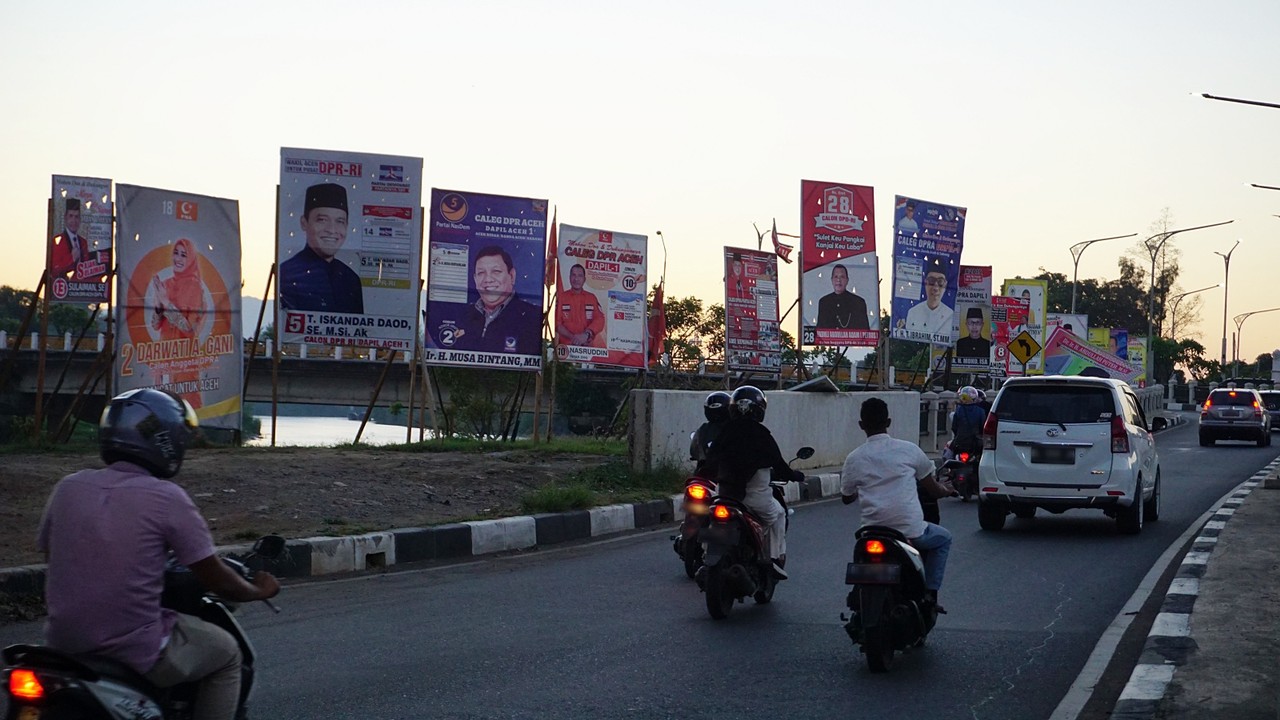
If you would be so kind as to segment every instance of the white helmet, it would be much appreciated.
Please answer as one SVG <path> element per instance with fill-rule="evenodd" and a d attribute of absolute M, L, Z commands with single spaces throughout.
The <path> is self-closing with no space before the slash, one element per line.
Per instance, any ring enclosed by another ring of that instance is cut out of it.
<path fill-rule="evenodd" d="M 957 399 L 959 403 L 964 405 L 973 404 L 979 401 L 979 392 L 974 386 L 963 386 L 957 393 Z"/>

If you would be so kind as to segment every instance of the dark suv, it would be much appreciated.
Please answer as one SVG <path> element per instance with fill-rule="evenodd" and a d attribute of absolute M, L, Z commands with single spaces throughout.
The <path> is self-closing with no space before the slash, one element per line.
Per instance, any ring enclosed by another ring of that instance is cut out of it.
<path fill-rule="evenodd" d="M 1271 417 L 1271 429 L 1273 432 L 1280 429 L 1280 390 L 1265 390 L 1259 392 L 1264 408 Z"/>
<path fill-rule="evenodd" d="M 1211 446 L 1218 440 L 1240 440 L 1255 441 L 1260 448 L 1271 444 L 1271 416 L 1264 408 L 1258 391 L 1251 389 L 1229 388 L 1219 388 L 1212 391 L 1201 408 L 1199 431 L 1200 446 Z"/>

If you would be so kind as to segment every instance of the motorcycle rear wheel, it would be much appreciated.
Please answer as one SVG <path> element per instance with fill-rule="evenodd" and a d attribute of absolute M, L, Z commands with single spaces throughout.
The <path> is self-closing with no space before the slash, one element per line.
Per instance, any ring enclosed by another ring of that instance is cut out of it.
<path fill-rule="evenodd" d="M 700 544 L 694 543 L 690 546 L 691 541 L 685 540 L 686 544 L 682 556 L 685 572 L 690 579 L 694 578 L 698 569 L 702 565 L 703 549 Z"/>
<path fill-rule="evenodd" d="M 757 604 L 768 604 L 772 599 L 777 585 L 777 581 L 771 577 L 766 577 L 764 587 L 754 593 L 753 598 Z"/>
<path fill-rule="evenodd" d="M 727 588 L 721 567 L 717 566 L 708 568 L 705 591 L 707 609 L 712 618 L 719 620 L 727 618 L 732 610 L 735 599 Z"/>
<path fill-rule="evenodd" d="M 889 620 L 893 607 L 891 597 L 886 595 L 879 623 L 875 627 L 866 629 L 864 633 L 863 650 L 867 659 L 868 669 L 873 673 L 885 673 L 891 668 L 894 658 L 894 649 L 892 627 Z"/>

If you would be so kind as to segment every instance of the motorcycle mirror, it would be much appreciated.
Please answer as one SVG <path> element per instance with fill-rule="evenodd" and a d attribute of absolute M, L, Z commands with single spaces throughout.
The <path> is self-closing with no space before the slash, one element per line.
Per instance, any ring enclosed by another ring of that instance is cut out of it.
<path fill-rule="evenodd" d="M 815 449 L 811 447 L 806 446 L 799 449 L 796 457 L 799 459 L 807 459 L 811 457 L 815 454 Z"/>
<path fill-rule="evenodd" d="M 273 560 L 279 557 L 283 552 L 286 545 L 286 541 L 282 536 L 276 535 L 267 535 L 258 539 L 253 546 L 253 552 L 259 556 L 268 559 Z"/>

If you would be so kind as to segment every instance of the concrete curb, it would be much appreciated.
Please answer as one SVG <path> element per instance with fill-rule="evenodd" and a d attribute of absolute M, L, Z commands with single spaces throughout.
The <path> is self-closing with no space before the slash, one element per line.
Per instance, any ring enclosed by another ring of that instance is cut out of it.
<path fill-rule="evenodd" d="M 1146 640 L 1142 653 L 1110 716 L 1116 720 L 1149 720 L 1155 718 L 1178 668 L 1184 665 L 1197 648 L 1191 627 L 1191 618 L 1199 592 L 1199 583 L 1216 548 L 1219 535 L 1236 510 L 1258 486 L 1274 482 L 1280 466 L 1279 457 L 1236 488 L 1220 502 L 1206 521 L 1183 558 Z"/>
<path fill-rule="evenodd" d="M 573 541 L 616 535 L 639 529 L 674 524 L 683 518 L 680 494 L 665 499 L 597 507 L 591 509 L 455 523 L 423 528 L 405 528 L 353 536 L 319 537 L 289 540 L 284 557 L 266 567 L 279 578 L 299 578 L 384 569 L 392 565 L 431 561 L 450 561 L 505 552 L 532 550 Z M 32 565 L 13 568 L 0 568 L 0 594 L 43 600 L 45 565 Z M 789 503 L 830 497 L 839 493 L 839 472 L 810 475 L 803 484 L 788 484 L 784 492 Z M 244 544 L 217 548 L 219 555 L 244 556 L 251 546 Z"/>

